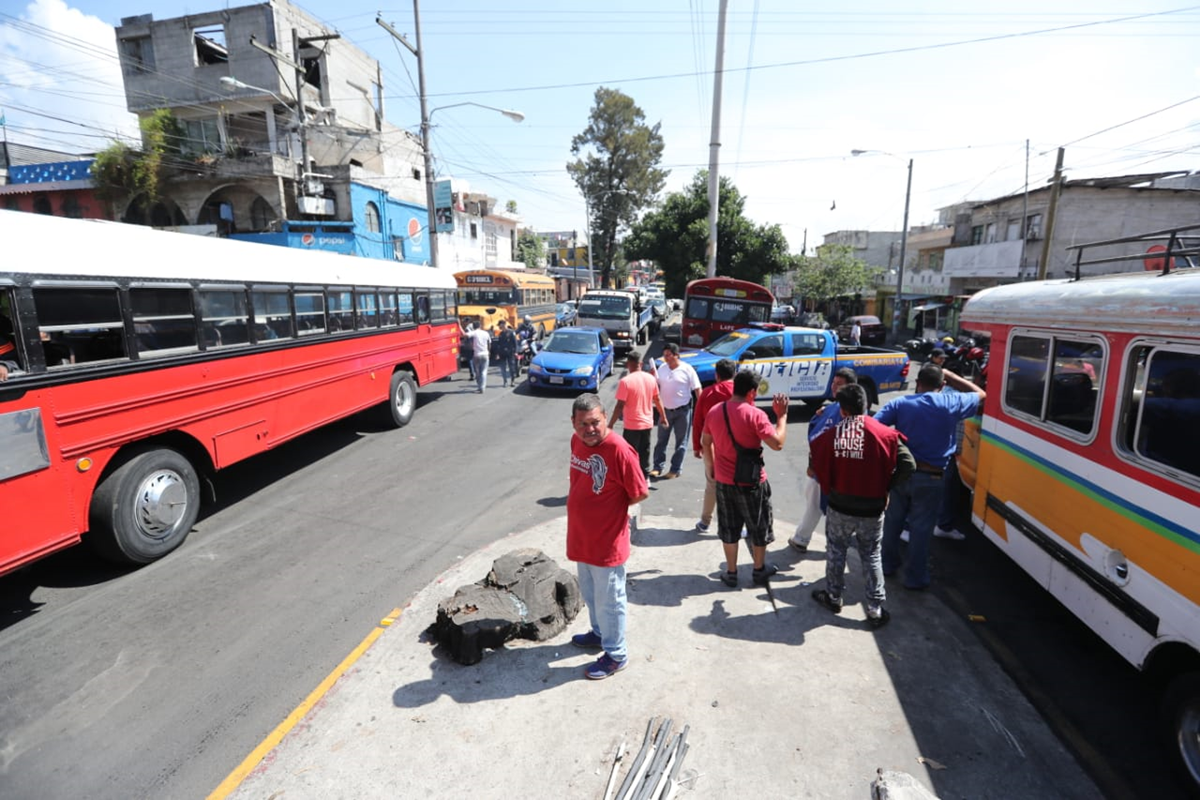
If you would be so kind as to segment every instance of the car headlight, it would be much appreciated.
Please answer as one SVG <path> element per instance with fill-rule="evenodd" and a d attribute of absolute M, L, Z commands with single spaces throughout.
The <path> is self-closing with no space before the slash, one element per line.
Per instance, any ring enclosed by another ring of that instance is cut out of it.
<path fill-rule="evenodd" d="M 582 376 L 590 376 L 593 371 L 593 366 L 583 366 L 575 369 L 572 372 L 573 375 Z"/>
<path fill-rule="evenodd" d="M 541 374 L 545 372 L 542 366 L 536 363 L 532 363 L 529 368 L 529 373 L 534 374 Z"/>

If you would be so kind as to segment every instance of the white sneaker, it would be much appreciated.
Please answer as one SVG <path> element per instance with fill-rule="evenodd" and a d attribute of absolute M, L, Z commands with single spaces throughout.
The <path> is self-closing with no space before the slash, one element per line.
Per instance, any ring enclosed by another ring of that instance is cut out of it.
<path fill-rule="evenodd" d="M 957 530 L 952 528 L 947 529 L 937 525 L 933 533 L 935 537 L 959 541 L 964 540 L 967 536 Z"/>
<path fill-rule="evenodd" d="M 900 535 L 900 540 L 904 542 L 909 542 L 910 538 L 910 532 L 908 529 L 904 529 Z"/>

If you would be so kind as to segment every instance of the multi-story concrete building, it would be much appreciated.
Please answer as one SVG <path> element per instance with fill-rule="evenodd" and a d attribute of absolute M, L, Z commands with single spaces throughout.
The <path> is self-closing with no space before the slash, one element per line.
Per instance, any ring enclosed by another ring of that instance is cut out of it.
<path fill-rule="evenodd" d="M 118 211 L 125 221 L 165 225 L 209 224 L 224 234 L 312 246 L 332 245 L 360 255 L 428 262 L 423 154 L 418 138 L 384 121 L 384 87 L 378 62 L 286 0 L 271 1 L 156 21 L 148 14 L 123 19 L 116 31 L 128 108 L 141 118 L 168 108 L 184 127 L 183 153 L 153 204 L 131 196 Z"/>
<path fill-rule="evenodd" d="M 989 286 L 1042 277 L 1061 278 L 1075 275 L 1075 251 L 1068 249 L 1073 245 L 1134 235 L 1196 223 L 1200 216 L 1200 189 L 1182 173 L 1174 172 L 1063 181 L 1050 242 L 1045 239 L 1051 187 L 1044 187 L 975 204 L 956 220 L 952 246 L 945 251 L 944 273 L 950 280 L 950 295 L 968 295 Z M 1084 266 L 1080 273 L 1086 275 L 1129 270 L 1129 262 Z M 1123 254 L 1100 250 L 1088 252 L 1088 259 Z"/>

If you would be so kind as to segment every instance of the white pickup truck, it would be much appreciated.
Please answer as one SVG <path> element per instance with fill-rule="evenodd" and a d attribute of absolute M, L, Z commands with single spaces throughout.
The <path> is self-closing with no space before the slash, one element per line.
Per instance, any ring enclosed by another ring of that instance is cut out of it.
<path fill-rule="evenodd" d="M 649 337 L 655 319 L 652 305 L 648 302 L 643 302 L 638 294 L 622 290 L 593 290 L 588 292 L 579 300 L 575 325 L 605 328 L 617 349 L 628 350 L 635 344 L 645 344 Z"/>

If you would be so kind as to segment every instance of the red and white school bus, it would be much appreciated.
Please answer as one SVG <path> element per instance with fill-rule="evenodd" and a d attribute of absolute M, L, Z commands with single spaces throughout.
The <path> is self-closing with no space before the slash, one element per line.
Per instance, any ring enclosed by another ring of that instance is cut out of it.
<path fill-rule="evenodd" d="M 754 323 L 768 323 L 774 300 L 773 294 L 763 286 L 747 281 L 723 277 L 693 280 L 686 285 L 681 326 L 681 345 L 690 348 L 702 348 L 730 332 Z"/>
<path fill-rule="evenodd" d="M 104 556 L 124 563 L 145 564 L 179 547 L 197 519 L 203 477 L 316 428 L 372 406 L 386 403 L 395 426 L 405 425 L 415 412 L 417 388 L 454 372 L 458 339 L 454 278 L 448 273 L 417 266 L 158 231 L 124 224 L 0 211 L 0 235 L 6 246 L 0 274 L 0 347 L 7 343 L 8 378 L 0 382 L 0 508 L 4 509 L 0 575 L 84 539 Z"/>
<path fill-rule="evenodd" d="M 987 395 L 983 416 L 968 426 L 959 470 L 974 493 L 971 517 L 984 534 L 1123 657 L 1161 686 L 1163 731 L 1194 790 L 1200 790 L 1200 269 L 1134 273 L 1069 280 L 1026 282 L 987 289 L 974 296 L 962 311 L 962 327 L 990 337 Z"/>

